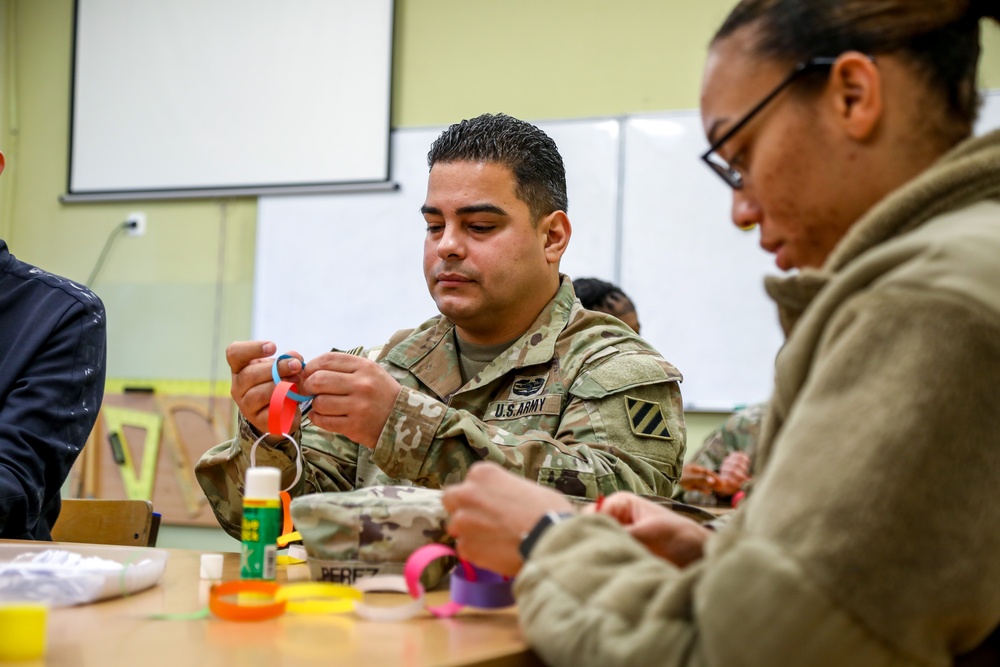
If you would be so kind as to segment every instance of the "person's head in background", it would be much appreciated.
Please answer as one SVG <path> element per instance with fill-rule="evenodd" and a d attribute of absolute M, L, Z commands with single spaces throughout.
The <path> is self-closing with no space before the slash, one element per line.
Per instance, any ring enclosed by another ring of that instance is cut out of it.
<path fill-rule="evenodd" d="M 705 157 L 733 189 L 732 218 L 741 229 L 759 225 L 761 246 L 776 255 L 775 262 L 783 270 L 821 267 L 851 226 L 889 193 L 910 180 L 971 133 L 980 102 L 976 87 L 980 18 L 1000 16 L 1000 1 L 986 0 L 742 0 L 712 40 L 701 93 L 701 113 L 706 134 L 714 150 Z"/>
<path fill-rule="evenodd" d="M 638 334 L 641 327 L 634 304 L 628 296 L 618 287 L 612 283 L 595 278 L 578 278 L 573 281 L 574 290 L 583 307 L 587 309 L 609 314 L 617 318 L 630 327 Z"/>
<path fill-rule="evenodd" d="M 421 210 L 428 226 L 424 252 L 424 274 L 432 297 L 441 313 L 455 324 L 459 335 L 468 342 L 489 345 L 514 340 L 528 328 L 560 287 L 559 262 L 571 236 L 563 161 L 553 140 L 532 124 L 501 114 L 487 114 L 449 126 L 433 144 L 428 154 L 429 175 L 427 198 Z"/>

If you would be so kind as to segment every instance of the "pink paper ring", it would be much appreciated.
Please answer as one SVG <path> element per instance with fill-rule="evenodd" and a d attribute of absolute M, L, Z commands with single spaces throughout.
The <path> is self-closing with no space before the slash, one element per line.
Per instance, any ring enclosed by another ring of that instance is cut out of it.
<path fill-rule="evenodd" d="M 457 557 L 455 550 L 443 544 L 435 543 L 422 546 L 411 554 L 404 567 L 404 575 L 410 595 L 414 598 L 418 598 L 424 594 L 424 589 L 420 581 L 420 577 L 428 565 L 435 560 L 445 557 Z M 449 602 L 435 607 L 426 606 L 427 611 L 439 618 L 447 618 L 455 615 L 465 606 L 454 601 Z M 463 560 L 459 559 L 468 581 L 476 581 L 477 577 L 475 568 L 469 563 Z"/>

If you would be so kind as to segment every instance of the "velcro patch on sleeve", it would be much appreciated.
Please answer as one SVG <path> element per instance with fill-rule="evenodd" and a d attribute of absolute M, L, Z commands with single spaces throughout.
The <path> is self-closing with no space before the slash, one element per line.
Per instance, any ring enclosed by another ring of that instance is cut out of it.
<path fill-rule="evenodd" d="M 666 420 L 658 403 L 637 399 L 626 395 L 624 399 L 631 429 L 637 436 L 669 440 L 673 439 L 668 429 Z"/>

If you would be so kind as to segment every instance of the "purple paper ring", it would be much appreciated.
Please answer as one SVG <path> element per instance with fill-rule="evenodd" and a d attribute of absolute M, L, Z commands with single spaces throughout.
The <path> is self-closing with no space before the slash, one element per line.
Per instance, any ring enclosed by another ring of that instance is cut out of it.
<path fill-rule="evenodd" d="M 491 571 L 472 566 L 474 571 L 474 578 L 468 576 L 467 569 L 463 567 L 455 568 L 451 575 L 450 586 L 450 596 L 452 601 L 462 605 L 483 609 L 493 609 L 511 606 L 515 604 L 512 587 L 512 581 L 508 578 Z"/>

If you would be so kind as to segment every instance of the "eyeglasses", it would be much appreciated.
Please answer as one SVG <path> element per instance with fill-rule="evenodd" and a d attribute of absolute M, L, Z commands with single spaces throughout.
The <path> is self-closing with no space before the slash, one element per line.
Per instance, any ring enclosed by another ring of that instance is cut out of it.
<path fill-rule="evenodd" d="M 742 189 L 744 182 L 743 175 L 718 153 L 718 149 L 744 127 L 769 103 L 784 89 L 803 74 L 821 68 L 832 67 L 838 58 L 824 57 L 817 57 L 800 63 L 767 95 L 747 113 L 731 128 L 715 141 L 705 153 L 700 158 L 734 190 Z"/>

